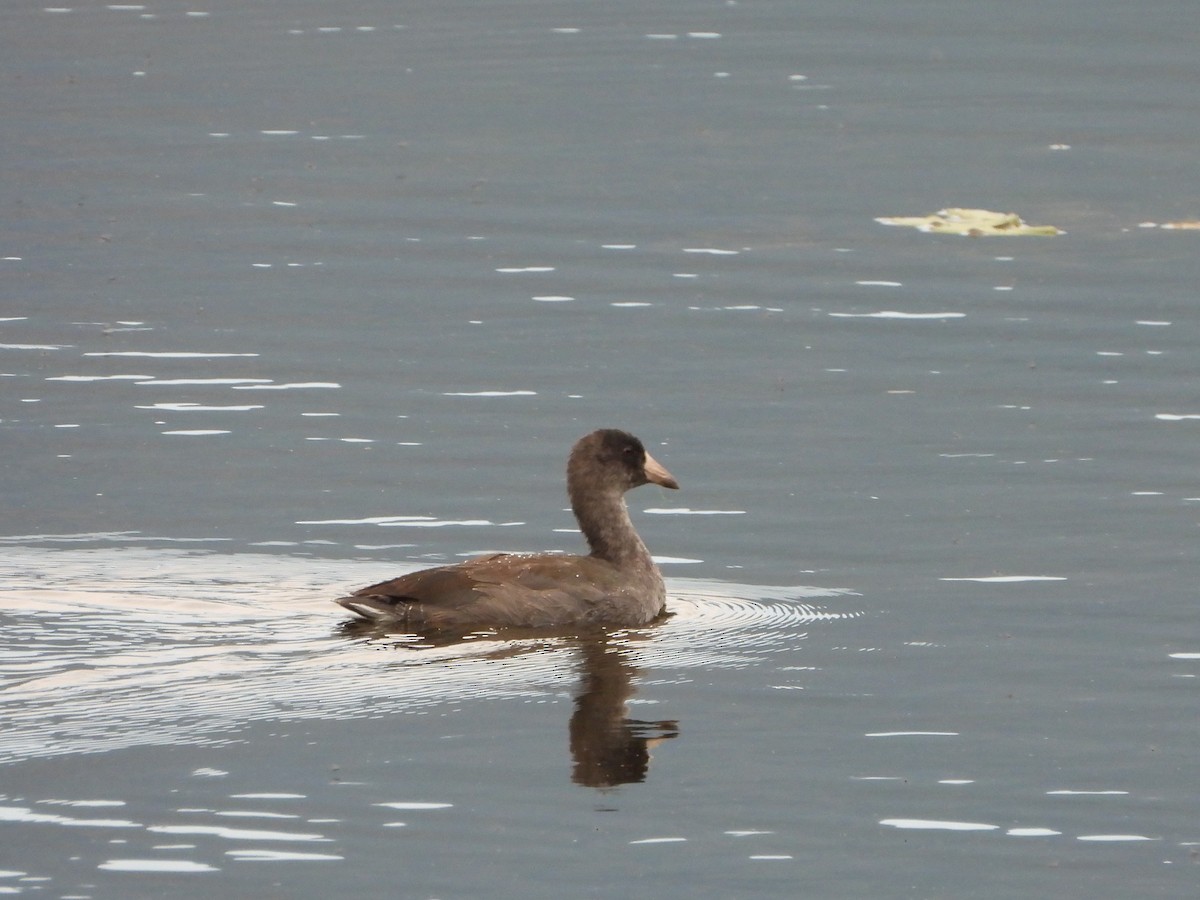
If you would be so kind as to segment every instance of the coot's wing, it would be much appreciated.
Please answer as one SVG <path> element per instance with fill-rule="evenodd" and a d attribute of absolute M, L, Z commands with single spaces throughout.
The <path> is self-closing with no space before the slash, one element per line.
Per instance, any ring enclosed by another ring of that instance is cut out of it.
<path fill-rule="evenodd" d="M 627 592 L 620 570 L 607 561 L 591 557 L 538 554 L 510 556 L 497 565 L 480 565 L 475 572 L 476 590 L 481 598 L 473 612 L 483 622 L 534 627 L 579 624 L 603 624 L 606 612 Z"/>
<path fill-rule="evenodd" d="M 623 593 L 618 570 L 605 561 L 589 557 L 539 554 L 494 554 L 455 565 L 423 570 L 361 589 L 336 601 L 363 618 L 383 622 L 388 621 L 424 628 L 447 628 L 473 625 L 538 627 L 594 621 L 596 606 Z"/>

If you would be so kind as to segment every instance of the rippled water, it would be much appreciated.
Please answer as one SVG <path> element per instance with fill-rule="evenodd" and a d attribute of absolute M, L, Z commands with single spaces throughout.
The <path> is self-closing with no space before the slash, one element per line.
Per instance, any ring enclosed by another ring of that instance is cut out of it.
<path fill-rule="evenodd" d="M 1197 252 L 1194 151 L 1200 136 L 1194 4 L 757 2 L 221 3 L 7 5 L 0 13 L 7 70 L 0 240 L 0 892 L 65 898 L 238 896 L 589 897 L 1194 897 L 1200 846 L 1194 782 L 1199 644 L 1195 627 Z M 629 496 L 633 518 L 667 575 L 674 616 L 657 627 L 609 636 L 480 634 L 454 647 L 346 628 L 330 597 L 403 571 L 494 550 L 579 550 L 561 483 L 565 451 L 580 434 L 610 424 L 635 431 L 682 483 L 679 495 L 644 487 Z M 880 225 L 879 218 L 986 206 L 1065 231 L 1054 237 L 964 239 Z"/>
<path fill-rule="evenodd" d="M 0 819 L 21 859 L 69 858 L 84 871 L 144 877 L 221 873 L 234 890 L 256 890 L 252 863 L 355 863 L 336 880 L 373 879 L 367 857 L 394 851 L 426 891 L 448 881 L 411 854 L 444 860 L 456 851 L 436 841 L 490 829 L 510 861 L 558 848 L 589 883 L 609 866 L 650 866 L 641 853 L 680 848 L 652 864 L 685 877 L 715 858 L 723 867 L 787 863 L 866 839 L 869 824 L 904 834 L 991 833 L 1014 842 L 1064 840 L 1100 848 L 1156 844 L 1170 864 L 1190 865 L 1189 798 L 1161 793 L 1190 752 L 1164 731 L 1153 706 L 1118 726 L 1109 720 L 1142 689 L 1160 693 L 1174 679 L 1188 679 L 1196 653 L 1167 653 L 1135 675 L 1114 672 L 1105 688 L 1090 667 L 1088 643 L 1028 653 L 1031 636 L 1044 643 L 1068 622 L 1061 611 L 1028 616 L 1029 603 L 1065 579 L 1038 575 L 947 578 L 948 599 L 969 624 L 959 638 L 918 619 L 884 615 L 847 589 L 669 578 L 670 618 L 656 627 L 614 633 L 607 641 L 541 634 L 478 635 L 449 647 L 345 625 L 331 598 L 380 574 L 377 562 L 130 546 L 70 548 L 103 537 L 78 535 L 55 547 L 10 543 L 3 558 L 5 731 L 0 736 L 0 762 L 10 774 L 0 795 Z M 988 591 L 1022 591 L 1000 609 L 1008 634 L 997 634 L 961 586 Z M 44 863 L 11 872 L 27 890 L 46 878 L 66 886 L 74 876 Z M 1071 858 L 1104 871 L 1103 859 L 1057 848 L 1030 852 L 1014 848 L 996 858 Z M 1115 767 L 1106 742 L 1136 749 L 1149 756 L 1128 770 Z M 1016 675 L 996 642 L 1012 642 L 1031 671 Z M 620 819 L 571 825 L 582 800 L 593 816 L 622 812 Z M 162 883 L 132 882 L 103 889 L 150 896 Z M 797 842 L 797 833 L 833 819 L 841 828 Z M 743 870 L 739 878 L 773 889 L 775 876 Z M 593 802 L 561 793 L 571 784 L 599 792 Z M 564 835 L 549 837 L 543 820 L 563 815 Z M 309 877 L 296 873 L 283 881 L 302 893 Z M 1064 732 L 1039 719 L 1063 717 Z"/>
<path fill-rule="evenodd" d="M 379 650 L 408 643 L 399 637 L 352 630 L 342 635 L 334 625 L 344 614 L 329 602 L 351 585 L 374 578 L 372 565 L 260 555 L 154 550 L 44 550 L 16 547 L 5 554 L 0 573 L 6 585 L 6 633 L 13 651 L 4 657 L 5 702 L 13 724 L 0 739 L 0 762 L 163 743 L 222 743 L 246 721 L 355 718 L 394 714 L 465 698 L 537 696 L 570 675 L 575 642 L 539 635 L 514 639 L 482 634 L 465 643 L 440 648 L 418 643 L 421 652 L 381 661 Z M 774 588 L 679 579 L 671 581 L 671 625 L 616 636 L 630 665 L 638 669 L 748 666 L 807 637 L 802 627 L 859 614 L 857 610 L 832 611 L 806 602 L 811 598 L 846 598 L 847 591 L 806 587 Z"/>
<path fill-rule="evenodd" d="M 352 583 L 375 577 L 373 563 L 131 547 L 115 549 L 44 549 L 11 544 L 0 568 L 6 586 L 4 692 L 7 727 L 0 739 L 0 764 L 67 759 L 154 747 L 231 748 L 255 743 L 245 732 L 274 723 L 292 730 L 310 721 L 364 724 L 434 714 L 467 702 L 560 704 L 574 697 L 568 725 L 572 782 L 605 790 L 646 779 L 653 746 L 680 736 L 678 720 L 631 718 L 630 711 L 652 710 L 636 694 L 725 670 L 751 670 L 803 644 L 811 632 L 860 615 L 853 592 L 829 588 L 747 586 L 689 578 L 670 581 L 670 617 L 663 626 L 613 633 L 605 641 L 544 634 L 480 634 L 446 647 L 344 624 L 330 601 Z M 52 826 L 114 836 L 108 843 L 141 847 L 134 854 L 114 848 L 92 862 L 100 872 L 175 875 L 214 872 L 239 861 L 310 863 L 346 860 L 342 817 L 381 819 L 371 827 L 399 829 L 458 803 L 423 800 L 372 800 L 358 811 L 322 819 L 309 794 L 266 790 L 233 792 L 214 806 L 211 790 L 204 805 L 154 812 L 150 821 L 128 818 L 134 805 L 113 782 L 104 798 L 0 794 L 0 823 L 40 831 Z M 231 771 L 200 765 L 184 775 L 199 784 L 223 782 Z M 217 857 L 203 848 L 212 839 L 232 846 Z M 539 753 L 555 745 L 554 730 L 537 738 Z M 641 838 L 630 845 L 669 843 L 683 838 Z M 778 677 L 789 682 L 792 669 L 783 666 Z"/>

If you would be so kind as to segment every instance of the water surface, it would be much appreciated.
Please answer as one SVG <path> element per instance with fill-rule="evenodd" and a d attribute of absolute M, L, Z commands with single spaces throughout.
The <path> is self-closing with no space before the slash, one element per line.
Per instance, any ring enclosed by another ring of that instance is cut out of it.
<path fill-rule="evenodd" d="M 1196 219 L 1197 64 L 1193 4 L 727 3 L 450 3 L 427 7 L 357 0 L 336 4 L 17 4 L 0 13 L 7 68 L 0 245 L 0 484 L 4 499 L 0 649 L 0 891 L 54 897 L 330 896 L 494 897 L 643 896 L 1194 897 L 1200 835 L 1194 787 L 1198 641 L 1195 625 L 1197 231 L 1162 226 Z M 643 487 L 629 496 L 636 523 L 667 575 L 674 618 L 597 644 L 566 637 L 478 638 L 450 648 L 345 632 L 333 595 L 410 569 L 495 550 L 579 550 L 561 479 L 570 442 L 602 425 L 634 430 L 682 483 L 679 495 Z M 882 227 L 875 217 L 929 214 L 945 206 L 987 207 L 1065 229 L 1059 238 L 971 240 Z"/>

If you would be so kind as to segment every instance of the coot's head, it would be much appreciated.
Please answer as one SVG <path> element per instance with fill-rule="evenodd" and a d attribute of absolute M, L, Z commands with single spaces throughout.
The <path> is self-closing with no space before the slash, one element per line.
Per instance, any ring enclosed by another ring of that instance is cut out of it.
<path fill-rule="evenodd" d="M 572 489 L 581 489 L 588 485 L 593 488 L 614 489 L 622 492 L 651 482 L 670 489 L 678 489 L 678 484 L 670 473 L 647 452 L 639 439 L 631 434 L 617 429 L 600 429 L 582 438 L 573 446 L 568 465 L 568 482 Z"/>

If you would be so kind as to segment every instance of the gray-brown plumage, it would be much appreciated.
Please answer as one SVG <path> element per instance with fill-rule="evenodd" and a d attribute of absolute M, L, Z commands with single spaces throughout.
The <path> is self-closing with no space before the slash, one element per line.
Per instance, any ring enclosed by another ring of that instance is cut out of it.
<path fill-rule="evenodd" d="M 664 613 L 665 589 L 661 574 L 631 522 L 624 499 L 625 491 L 651 482 L 675 490 L 679 486 L 669 472 L 648 454 L 637 437 L 617 429 L 601 429 L 582 438 L 573 446 L 567 466 L 568 493 L 573 511 L 591 551 L 588 556 L 545 554 L 492 554 L 457 564 L 428 569 L 366 587 L 336 601 L 360 617 L 382 624 L 408 627 L 417 632 L 473 628 L 590 626 L 621 627 L 644 625 Z"/>

